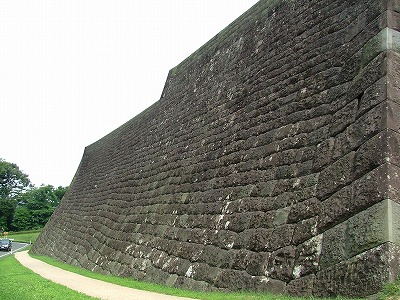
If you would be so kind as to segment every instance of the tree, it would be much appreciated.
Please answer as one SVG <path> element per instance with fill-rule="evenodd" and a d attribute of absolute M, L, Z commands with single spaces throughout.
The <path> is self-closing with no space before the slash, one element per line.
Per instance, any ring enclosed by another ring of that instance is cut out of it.
<path fill-rule="evenodd" d="M 11 198 L 17 195 L 22 192 L 30 185 L 30 181 L 27 175 L 22 172 L 16 164 L 7 162 L 0 158 L 0 198 Z"/>
<path fill-rule="evenodd" d="M 0 227 L 4 228 L 5 231 L 10 230 L 12 221 L 13 219 L 14 212 L 16 208 L 17 204 L 17 200 L 10 198 L 6 198 L 0 197 Z"/>
<path fill-rule="evenodd" d="M 29 210 L 25 207 L 17 207 L 15 210 L 12 223 L 12 228 L 15 230 L 19 231 L 23 230 L 28 229 L 32 226 L 30 226 L 31 220 L 31 214 Z"/>
<path fill-rule="evenodd" d="M 45 225 L 64 195 L 68 187 L 59 187 L 56 189 L 50 185 L 43 185 L 39 187 L 32 187 L 24 193 L 20 194 L 17 198 L 19 202 L 15 211 L 14 220 L 12 229 L 18 230 L 33 229 L 42 227 Z M 25 221 L 29 218 L 29 222 Z"/>
<path fill-rule="evenodd" d="M 54 205 L 58 206 L 59 203 L 67 191 L 68 189 L 68 187 L 64 187 L 60 186 L 58 188 L 54 190 L 54 194 L 56 195 L 57 199 L 57 203 L 54 203 Z"/>
<path fill-rule="evenodd" d="M 22 172 L 16 164 L 7 162 L 0 158 L 0 227 L 4 227 L 5 230 L 10 230 L 14 212 L 17 205 L 16 197 L 30 186 L 30 181 L 27 175 Z"/>
<path fill-rule="evenodd" d="M 31 184 L 28 176 L 22 172 L 16 164 L 7 162 L 0 158 L 0 228 L 4 228 L 4 230 L 21 230 L 39 228 L 45 225 L 66 192 L 68 187 L 61 187 L 55 188 L 50 185 L 43 185 L 39 187 L 35 187 Z"/>

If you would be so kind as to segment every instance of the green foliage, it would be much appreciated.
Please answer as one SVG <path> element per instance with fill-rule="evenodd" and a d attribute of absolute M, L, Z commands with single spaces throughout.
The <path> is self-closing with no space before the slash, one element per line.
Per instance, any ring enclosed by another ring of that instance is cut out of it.
<path fill-rule="evenodd" d="M 29 228 L 30 226 L 31 213 L 30 212 L 26 207 L 18 207 L 15 211 L 12 223 L 12 227 L 15 228 L 19 229 L 22 228 Z"/>
<path fill-rule="evenodd" d="M 41 277 L 30 270 L 24 267 L 16 260 L 14 256 L 7 256 L 7 257 L 0 259 L 0 269 L 4 271 L 4 276 L 2 276 L 0 287 L 0 299 L 5 300 L 12 300 L 29 299 L 33 300 L 38 299 L 49 299 L 60 300 L 69 299 L 74 300 L 95 299 L 93 298 L 79 293 L 61 285 L 59 285 Z"/>
<path fill-rule="evenodd" d="M 15 210 L 14 217 L 12 224 L 12 229 L 19 231 L 29 229 L 33 229 L 42 228 L 47 222 L 57 206 L 58 206 L 67 189 L 68 188 L 62 187 L 55 188 L 50 185 L 42 185 L 40 188 L 33 187 L 24 193 L 20 194 L 17 198 L 18 204 Z"/>
<path fill-rule="evenodd" d="M 16 164 L 7 162 L 0 158 L 0 198 L 6 199 L 11 198 L 25 190 L 30 184 L 30 181 L 27 175 L 22 172 Z"/>
<path fill-rule="evenodd" d="M 39 187 L 35 187 L 31 184 L 28 176 L 22 172 L 16 164 L 7 162 L 0 158 L 0 230 L 9 231 L 18 231 L 32 229 L 42 228 L 46 223 L 52 214 L 67 190 L 67 187 L 61 187 L 55 188 L 50 185 L 43 185 Z"/>
<path fill-rule="evenodd" d="M 386 285 L 383 289 L 379 296 L 379 299 L 383 300 L 384 299 L 400 299 L 400 279 L 398 279 L 398 280 L 392 283 Z"/>
<path fill-rule="evenodd" d="M 17 201 L 14 199 L 10 198 L 6 198 L 0 197 L 0 228 L 1 228 L 6 231 L 10 229 L 13 218 L 14 213 L 17 205 Z"/>
<path fill-rule="evenodd" d="M 0 228 L 6 230 L 10 230 L 13 217 L 17 204 L 16 197 L 21 193 L 25 191 L 30 185 L 30 181 L 27 175 L 22 172 L 16 164 L 7 162 L 0 158 Z"/>

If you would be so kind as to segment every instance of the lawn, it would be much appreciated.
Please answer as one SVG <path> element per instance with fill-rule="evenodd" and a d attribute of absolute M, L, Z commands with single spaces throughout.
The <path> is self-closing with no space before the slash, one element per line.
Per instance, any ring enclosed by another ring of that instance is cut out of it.
<path fill-rule="evenodd" d="M 39 235 L 41 231 L 41 229 L 39 230 L 34 230 L 18 232 L 11 232 L 6 236 L 3 237 L 6 238 L 12 239 L 17 242 L 34 243 Z"/>
<path fill-rule="evenodd" d="M 2 282 L 0 286 L 0 299 L 5 300 L 45 300 L 50 299 L 59 300 L 63 300 L 67 299 L 72 300 L 81 300 L 96 299 L 77 292 L 63 286 L 53 283 L 50 281 L 43 278 L 24 267 L 16 260 L 14 256 L 9 256 L 0 259 L 0 268 L 5 276 L 2 276 Z"/>

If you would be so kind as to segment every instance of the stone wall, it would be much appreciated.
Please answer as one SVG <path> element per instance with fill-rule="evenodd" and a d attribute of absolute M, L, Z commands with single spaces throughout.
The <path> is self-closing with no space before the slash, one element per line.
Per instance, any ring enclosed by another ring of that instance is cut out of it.
<path fill-rule="evenodd" d="M 130 121 L 87 148 L 68 192 L 32 249 L 36 253 L 52 256 L 65 262 L 99 272 L 161 283 L 177 287 L 204 290 L 252 290 L 301 295 L 332 296 L 339 294 L 354 296 L 374 294 L 387 282 L 397 278 L 400 253 L 400 199 L 398 191 L 400 156 L 400 57 L 398 51 L 400 47 L 400 1 L 362 0 L 262 0 L 170 72 L 160 100 Z"/>

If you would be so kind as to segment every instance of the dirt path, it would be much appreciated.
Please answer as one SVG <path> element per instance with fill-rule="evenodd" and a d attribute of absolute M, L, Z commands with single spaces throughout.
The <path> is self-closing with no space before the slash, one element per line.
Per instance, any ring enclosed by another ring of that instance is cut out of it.
<path fill-rule="evenodd" d="M 125 287 L 82 276 L 50 265 L 29 256 L 27 251 L 16 252 L 15 255 L 16 259 L 24 266 L 30 269 L 41 276 L 52 281 L 93 297 L 110 300 L 188 300 L 192 300 L 194 299 L 164 295 L 151 292 L 143 291 Z"/>

